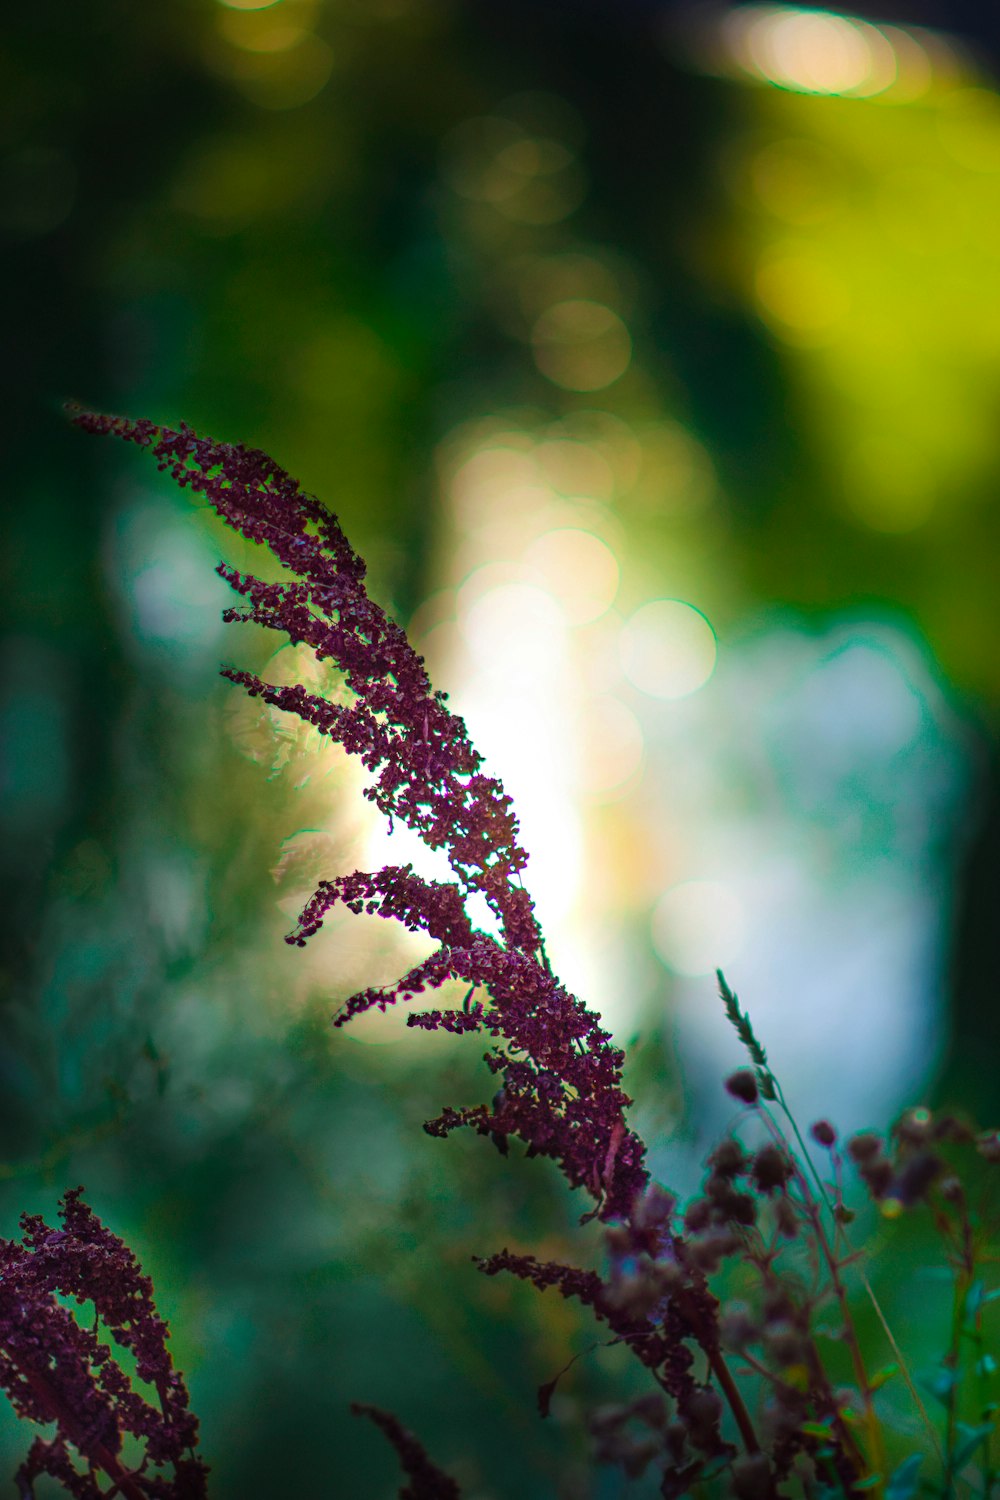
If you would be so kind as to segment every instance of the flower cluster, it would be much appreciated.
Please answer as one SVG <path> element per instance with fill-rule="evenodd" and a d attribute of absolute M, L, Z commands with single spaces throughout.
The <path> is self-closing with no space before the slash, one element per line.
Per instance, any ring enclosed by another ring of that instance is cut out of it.
<path fill-rule="evenodd" d="M 424 881 L 408 864 L 332 877 L 320 883 L 287 941 L 304 945 L 336 905 L 383 916 L 432 938 L 434 951 L 391 986 L 361 990 L 342 1005 L 334 1024 L 436 991 L 457 980 L 467 989 L 461 1006 L 409 1012 L 411 1027 L 487 1036 L 486 1062 L 498 1085 L 491 1103 L 447 1109 L 425 1126 L 436 1137 L 469 1126 L 507 1153 L 512 1139 L 556 1163 L 572 1188 L 585 1191 L 604 1227 L 604 1274 L 507 1250 L 477 1260 L 485 1275 L 510 1274 L 586 1306 L 643 1365 L 658 1389 L 594 1413 L 590 1425 L 599 1461 L 620 1463 L 631 1478 L 655 1464 L 661 1496 L 676 1500 L 722 1481 L 736 1500 L 773 1500 L 792 1493 L 822 1500 L 866 1494 L 909 1500 L 919 1491 L 951 1500 L 970 1473 L 989 1495 L 1000 1482 L 990 1451 L 1000 1409 L 989 1388 L 996 1367 L 984 1344 L 982 1308 L 1000 1294 L 984 1288 L 983 1212 L 970 1206 L 971 1171 L 951 1161 L 956 1148 L 974 1148 L 973 1165 L 987 1172 L 1000 1158 L 1000 1138 L 920 1108 L 906 1113 L 887 1139 L 865 1131 L 841 1147 L 833 1125 L 817 1120 L 806 1144 L 738 997 L 719 974 L 722 1005 L 751 1063 L 726 1081 L 745 1136 L 731 1134 L 712 1151 L 701 1192 L 685 1205 L 648 1177 L 644 1145 L 627 1123 L 621 1054 L 598 1019 L 554 975 L 521 874 L 526 864 L 511 806 L 401 631 L 366 594 L 363 565 L 332 516 L 264 454 L 141 422 L 78 412 L 79 426 L 136 442 L 247 539 L 268 547 L 292 578 L 272 584 L 223 564 L 218 570 L 245 602 L 224 617 L 266 625 L 339 668 L 349 697 L 345 703 L 228 667 L 224 675 L 255 697 L 304 720 L 360 758 L 373 778 L 366 794 L 390 820 L 400 819 L 449 859 L 453 881 Z M 57 1415 L 59 1434 L 28 1463 L 68 1481 L 67 1441 L 113 1477 L 125 1496 L 200 1494 L 201 1467 L 180 1467 L 176 1442 L 187 1418 L 182 1386 L 157 1429 L 144 1408 L 110 1409 L 103 1365 L 73 1323 L 58 1389 L 40 1351 L 61 1348 L 58 1321 L 44 1327 L 34 1361 L 7 1354 L 11 1395 L 27 1415 Z M 929 1205 L 955 1287 L 950 1345 L 931 1383 L 946 1413 L 939 1437 L 849 1236 L 855 1213 L 845 1201 L 845 1170 L 853 1164 L 882 1224 Z M 375 1421 L 396 1449 L 407 1478 L 403 1500 L 456 1500 L 458 1489 L 393 1416 L 374 1407 L 355 1408 Z M 174 1461 L 177 1489 L 153 1488 L 158 1479 L 114 1474 L 120 1424 L 146 1437 L 150 1462 Z M 863 1292 L 896 1362 L 872 1374 L 854 1303 Z M 910 1397 L 903 1440 L 889 1433 L 875 1394 L 897 1372 Z M 478 893 L 499 922 L 496 937 L 475 928 L 468 901 Z M 936 1487 L 918 1472 L 932 1450 L 941 1480 Z M 904 1452 L 918 1420 L 930 1448 Z M 976 1384 L 963 1386 L 963 1357 L 972 1350 Z M 542 1416 L 548 1412 L 555 1380 L 538 1392 Z M 77 1475 L 75 1493 L 91 1498 L 99 1492 Z M 841 1346 L 832 1361 L 822 1340 Z"/>
<path fill-rule="evenodd" d="M 36 1437 L 16 1478 L 23 1496 L 32 1496 L 35 1478 L 48 1473 L 81 1500 L 119 1493 L 128 1500 L 200 1500 L 206 1493 L 206 1466 L 194 1454 L 198 1423 L 189 1409 L 187 1389 L 167 1350 L 168 1327 L 154 1309 L 152 1284 L 126 1245 L 87 1207 L 79 1189 L 67 1193 L 60 1204 L 61 1229 L 49 1227 L 40 1216 L 23 1216 L 23 1243 L 0 1240 L 0 1381 L 19 1415 L 39 1424 L 57 1424 L 52 1438 Z M 153 1388 L 155 1406 L 136 1389 L 100 1334 L 102 1328 L 114 1343 L 133 1357 L 138 1380 Z M 93 1327 L 84 1327 L 58 1297 L 91 1304 L 96 1315 Z M 145 1453 L 139 1467 L 126 1466 L 121 1455 L 125 1434 L 139 1440 Z M 102 1470 L 113 1486 L 104 1491 L 97 1476 Z"/>
<path fill-rule="evenodd" d="M 365 990 L 345 1003 L 337 1025 L 374 1006 L 382 1008 L 457 979 L 482 992 L 483 1000 L 461 1011 L 431 1011 L 409 1017 L 410 1025 L 486 1033 L 495 1040 L 486 1061 L 502 1083 L 492 1105 L 446 1111 L 427 1128 L 439 1135 L 466 1124 L 502 1143 L 516 1135 L 531 1152 L 557 1160 L 572 1186 L 586 1188 L 604 1219 L 625 1216 L 646 1181 L 641 1143 L 623 1122 L 628 1099 L 621 1086 L 622 1056 L 595 1015 L 563 988 L 550 970 L 530 898 L 519 879 L 527 861 L 509 799 L 499 781 L 484 774 L 462 719 L 450 712 L 404 633 L 366 593 L 364 564 L 349 545 L 336 519 L 262 452 L 200 438 L 186 427 L 174 431 L 146 422 L 79 412 L 74 421 L 87 431 L 118 436 L 148 450 L 178 483 L 202 494 L 224 520 L 250 541 L 266 545 L 293 578 L 288 583 L 267 583 L 222 563 L 217 571 L 247 603 L 225 612 L 230 621 L 250 621 L 282 633 L 340 669 L 352 701 L 335 704 L 301 687 L 269 684 L 253 673 L 226 667 L 225 676 L 268 704 L 295 714 L 360 758 L 375 779 L 365 793 L 388 818 L 406 822 L 430 848 L 445 850 L 457 883 L 423 881 L 406 866 L 352 874 L 321 884 L 288 940 L 299 945 L 316 932 L 334 903 L 373 911 L 425 932 L 440 944 L 432 956 L 388 989 Z M 501 926 L 501 940 L 474 931 L 464 904 L 476 892 L 485 897 Z"/>

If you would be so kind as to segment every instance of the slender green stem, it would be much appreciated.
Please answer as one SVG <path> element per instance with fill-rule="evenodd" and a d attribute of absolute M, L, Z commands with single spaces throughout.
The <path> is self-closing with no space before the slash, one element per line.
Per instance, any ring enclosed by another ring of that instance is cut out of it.
<path fill-rule="evenodd" d="M 884 1468 L 884 1450 L 880 1426 L 873 1404 L 873 1394 L 838 1262 L 823 1226 L 820 1205 L 811 1190 L 802 1168 L 796 1164 L 795 1173 L 805 1210 L 837 1300 L 855 1376 L 862 1399 L 868 1443 L 868 1466 L 874 1475 L 882 1475 Z M 788 1118 L 800 1147 L 813 1169 L 823 1201 L 833 1214 L 833 1208 L 796 1124 L 778 1088 L 778 1103 Z M 766 1113 L 767 1122 L 779 1143 L 784 1144 L 780 1129 Z M 881 1481 L 871 1490 L 874 1496 L 881 1496 Z"/>
<path fill-rule="evenodd" d="M 886 1338 L 915 1407 L 939 1458 L 944 1458 L 938 1433 L 915 1384 L 907 1360 L 894 1335 L 866 1271 L 862 1266 L 859 1270 L 861 1284 Z M 771 1074 L 778 1104 L 789 1123 L 824 1204 L 833 1219 L 837 1222 L 835 1209 L 809 1150 L 801 1134 L 794 1116 L 788 1106 L 779 1082 Z M 853 1248 L 846 1230 L 840 1225 L 846 1247 L 853 1254 Z"/>

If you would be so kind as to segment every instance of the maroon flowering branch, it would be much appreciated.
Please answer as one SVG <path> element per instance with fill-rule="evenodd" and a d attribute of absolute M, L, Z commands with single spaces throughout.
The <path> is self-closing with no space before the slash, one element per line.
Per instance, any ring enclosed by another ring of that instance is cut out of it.
<path fill-rule="evenodd" d="M 845 1149 L 884 1220 L 928 1204 L 954 1280 L 954 1313 L 948 1350 L 929 1389 L 945 1406 L 940 1439 L 863 1268 L 859 1278 L 897 1363 L 869 1376 L 852 1310 L 850 1278 L 861 1253 L 847 1237 L 854 1214 L 844 1203 L 844 1155 L 830 1122 L 816 1121 L 809 1135 L 828 1157 L 828 1179 L 817 1168 L 747 1015 L 720 974 L 722 1004 L 751 1062 L 726 1081 L 751 1144 L 729 1135 L 710 1154 L 703 1190 L 684 1207 L 647 1177 L 644 1145 L 627 1124 L 621 1053 L 594 1015 L 553 974 L 521 875 L 527 862 L 510 804 L 400 630 L 366 594 L 363 567 L 334 518 L 264 454 L 141 422 L 77 412 L 80 427 L 134 441 L 248 540 L 268 547 L 292 578 L 272 584 L 223 564 L 218 569 L 244 602 L 223 616 L 277 630 L 341 672 L 346 703 L 228 667 L 223 675 L 272 706 L 297 716 L 359 758 L 372 778 L 365 794 L 391 821 L 398 818 L 449 859 L 453 881 L 425 881 L 406 864 L 322 880 L 286 940 L 303 946 L 337 905 L 391 919 L 432 939 L 434 950 L 393 985 L 362 990 L 344 1003 L 334 1023 L 435 993 L 454 980 L 467 987 L 462 1006 L 409 1012 L 410 1027 L 483 1035 L 497 1088 L 491 1103 L 444 1110 L 424 1127 L 435 1137 L 470 1127 L 507 1153 L 512 1139 L 556 1163 L 572 1188 L 584 1190 L 603 1229 L 609 1268 L 604 1274 L 508 1250 L 476 1260 L 485 1275 L 508 1274 L 581 1303 L 636 1355 L 658 1388 L 591 1418 L 598 1460 L 620 1462 L 632 1478 L 657 1461 L 663 1500 L 681 1500 L 722 1480 L 735 1500 L 777 1500 L 789 1483 L 805 1496 L 952 1500 L 975 1458 L 985 1496 L 1000 1483 L 990 1446 L 998 1437 L 995 1362 L 985 1347 L 981 1310 L 1000 1290 L 987 1291 L 981 1268 L 995 1261 L 973 1171 L 961 1175 L 950 1153 L 969 1147 L 993 1171 L 1000 1160 L 1000 1139 L 950 1116 L 908 1110 L 886 1142 L 870 1131 L 854 1137 Z M 0 1245 L 0 1379 L 22 1416 L 57 1424 L 54 1438 L 36 1440 L 18 1477 L 23 1498 L 43 1472 L 84 1500 L 199 1500 L 206 1470 L 190 1451 L 196 1433 L 182 1381 L 172 1370 L 149 1287 L 130 1254 L 71 1193 L 63 1204 L 63 1232 L 27 1218 L 25 1246 Z M 394 1416 L 376 1407 L 356 1405 L 393 1443 L 405 1473 L 403 1500 L 457 1500 L 458 1488 Z M 930 1440 L 889 1473 L 888 1453 L 902 1448 L 872 1398 L 898 1367 Z M 156 1388 L 159 1410 L 135 1392 L 105 1346 L 56 1300 L 58 1293 L 92 1301 L 112 1338 L 135 1354 L 139 1377 Z M 857 1389 L 836 1385 L 818 1336 L 835 1308 Z M 496 937 L 475 929 L 468 901 L 484 895 L 500 927 Z M 728 1267 L 747 1298 L 719 1303 L 712 1288 Z M 143 1463 L 128 1470 L 121 1456 L 123 1433 L 145 1444 Z M 939 1454 L 940 1486 L 918 1474 L 931 1449 Z M 538 1392 L 544 1416 L 556 1381 Z"/>
<path fill-rule="evenodd" d="M 506 1154 L 511 1138 L 523 1141 L 529 1156 L 548 1156 L 594 1203 L 588 1217 L 611 1223 L 614 1274 L 608 1284 L 595 1274 L 505 1253 L 479 1264 L 490 1275 L 503 1270 L 584 1301 L 630 1345 L 674 1403 L 681 1430 L 669 1446 L 662 1493 L 681 1495 L 712 1465 L 727 1464 L 736 1450 L 721 1434 L 722 1402 L 711 1383 L 714 1378 L 733 1413 L 744 1448 L 756 1455 L 755 1431 L 721 1352 L 717 1307 L 702 1270 L 671 1226 L 673 1198 L 649 1184 L 644 1145 L 625 1120 L 630 1101 L 622 1086 L 623 1055 L 593 1012 L 566 990 L 552 971 L 521 874 L 527 862 L 510 801 L 499 781 L 486 775 L 461 718 L 450 712 L 403 633 L 366 594 L 363 563 L 350 547 L 336 519 L 263 453 L 138 421 L 78 412 L 74 420 L 87 431 L 118 436 L 147 450 L 178 483 L 204 496 L 222 518 L 249 541 L 265 545 L 292 576 L 291 582 L 269 583 L 221 563 L 218 570 L 245 602 L 223 614 L 228 621 L 250 621 L 281 633 L 340 670 L 350 701 L 331 701 L 302 687 L 272 685 L 253 673 L 228 667 L 223 675 L 275 708 L 294 714 L 357 756 L 373 778 L 365 794 L 390 820 L 401 819 L 431 848 L 445 850 L 455 883 L 424 881 L 402 865 L 322 881 L 287 940 L 302 946 L 337 904 L 397 920 L 437 942 L 433 953 L 391 986 L 365 989 L 347 1000 L 334 1019 L 339 1027 L 368 1010 L 406 1002 L 457 979 L 469 988 L 462 1009 L 430 1009 L 407 1016 L 417 1029 L 481 1033 L 491 1039 L 485 1061 L 499 1083 L 492 1104 L 445 1110 L 425 1128 L 436 1137 L 466 1126 L 491 1139 Z M 499 938 L 475 930 L 466 903 L 476 892 L 484 896 L 499 922 Z M 402 1455 L 416 1495 L 444 1493 L 420 1486 L 394 1418 L 375 1417 Z"/>
<path fill-rule="evenodd" d="M 432 1462 L 419 1440 L 399 1422 L 393 1414 L 373 1405 L 362 1403 L 352 1403 L 351 1410 L 355 1415 L 368 1417 L 382 1432 L 395 1450 L 409 1483 L 399 1492 L 399 1500 L 461 1500 L 458 1484 Z"/>
<path fill-rule="evenodd" d="M 33 1496 L 35 1478 L 48 1473 L 81 1500 L 120 1495 L 129 1500 L 203 1500 L 208 1469 L 194 1454 L 198 1423 L 189 1409 L 187 1389 L 167 1350 L 168 1327 L 155 1310 L 152 1284 L 127 1246 L 83 1202 L 81 1188 L 66 1193 L 59 1208 L 62 1229 L 54 1229 L 37 1216 L 22 1217 L 23 1242 L 0 1240 L 0 1381 L 19 1415 L 37 1423 L 57 1425 L 53 1438 L 36 1437 L 16 1477 L 21 1497 Z M 137 1379 L 151 1388 L 155 1405 L 137 1390 L 101 1336 L 102 1330 L 134 1359 Z M 84 1327 L 58 1297 L 92 1305 L 96 1316 L 93 1328 Z M 126 1433 L 139 1441 L 145 1453 L 138 1467 L 125 1466 L 121 1449 Z M 102 1472 L 112 1483 L 106 1490 L 98 1480 Z M 73 1450 L 87 1467 L 79 1469 Z"/>
<path fill-rule="evenodd" d="M 374 779 L 365 794 L 389 819 L 400 818 L 432 849 L 444 849 L 458 883 L 424 882 L 406 865 L 324 881 L 309 901 L 288 941 L 303 944 L 337 902 L 395 919 L 438 940 L 438 950 L 389 989 L 367 989 L 348 1000 L 336 1019 L 339 1026 L 374 1006 L 382 1009 L 457 978 L 484 992 L 484 1002 L 462 1013 L 433 1011 L 408 1019 L 424 1029 L 485 1032 L 496 1040 L 486 1060 L 503 1082 L 493 1107 L 446 1112 L 427 1127 L 435 1135 L 465 1124 L 502 1141 L 517 1135 L 532 1153 L 557 1160 L 572 1186 L 587 1189 L 603 1219 L 624 1218 L 646 1182 L 643 1145 L 623 1120 L 629 1100 L 621 1086 L 622 1055 L 592 1012 L 562 987 L 549 968 L 531 901 L 519 878 L 527 862 L 510 801 L 499 781 L 484 774 L 463 720 L 449 711 L 403 632 L 366 593 L 363 562 L 350 547 L 336 519 L 263 453 L 138 421 L 80 412 L 74 420 L 87 431 L 118 436 L 148 450 L 179 484 L 202 494 L 225 521 L 252 542 L 266 545 L 294 580 L 271 584 L 221 563 L 218 572 L 248 604 L 225 612 L 227 621 L 252 621 L 309 646 L 319 661 L 337 665 L 353 701 L 332 703 L 299 685 L 270 685 L 255 674 L 227 667 L 223 673 L 251 695 L 307 721 L 361 760 Z M 464 901 L 476 891 L 485 896 L 501 925 L 501 942 L 474 931 Z"/>

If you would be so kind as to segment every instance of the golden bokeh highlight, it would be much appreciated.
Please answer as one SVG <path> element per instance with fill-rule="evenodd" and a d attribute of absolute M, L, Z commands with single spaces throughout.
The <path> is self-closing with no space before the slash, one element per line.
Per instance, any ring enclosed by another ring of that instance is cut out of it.
<path fill-rule="evenodd" d="M 546 590 L 557 601 L 569 625 L 583 625 L 599 618 L 612 606 L 618 590 L 619 566 L 612 550 L 593 533 L 576 528 L 560 528 L 541 534 L 524 552 L 522 562 L 526 577 Z"/>
<path fill-rule="evenodd" d="M 533 327 L 531 341 L 535 361 L 541 373 L 558 386 L 571 391 L 590 392 L 605 389 L 621 377 L 629 366 L 632 355 L 631 337 L 622 319 L 606 305 L 586 299 L 570 299 L 558 302 L 543 312 Z"/>
<path fill-rule="evenodd" d="M 900 76 L 900 60 L 889 32 L 861 20 L 826 11 L 782 6 L 750 6 L 733 9 L 723 22 L 722 35 L 731 62 L 758 79 L 785 89 L 810 94 L 871 98 L 891 90 Z"/>

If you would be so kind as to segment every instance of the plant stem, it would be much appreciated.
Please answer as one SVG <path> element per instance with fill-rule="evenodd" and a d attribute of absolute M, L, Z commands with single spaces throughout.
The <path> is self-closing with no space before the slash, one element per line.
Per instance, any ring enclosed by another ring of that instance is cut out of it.
<path fill-rule="evenodd" d="M 820 1206 L 801 1167 L 796 1164 L 795 1173 L 805 1210 L 811 1224 L 817 1245 L 825 1263 L 840 1311 L 855 1377 L 862 1397 L 868 1446 L 868 1459 L 873 1475 L 883 1475 L 885 1459 L 880 1423 L 874 1409 L 873 1394 L 837 1258 L 834 1254 L 823 1226 Z M 796 1139 L 815 1177 L 823 1202 L 829 1209 L 836 1225 L 837 1220 L 824 1185 L 820 1178 L 796 1123 L 785 1102 L 780 1086 L 776 1086 L 779 1104 L 791 1124 Z M 779 1144 L 783 1144 L 781 1132 L 766 1112 L 765 1117 Z M 871 1491 L 876 1497 L 882 1494 L 881 1480 Z"/>
<path fill-rule="evenodd" d="M 859 1270 L 860 1281 L 886 1337 L 907 1389 L 923 1423 L 936 1453 L 943 1461 L 943 1454 L 938 1434 L 914 1382 L 907 1360 L 894 1335 L 865 1270 L 862 1266 Z M 823 1202 L 832 1219 L 837 1223 L 835 1210 L 818 1170 L 785 1098 L 779 1081 L 771 1074 L 778 1104 L 789 1123 Z M 848 1252 L 854 1253 L 845 1228 L 839 1225 Z"/>
<path fill-rule="evenodd" d="M 79 1451 L 93 1466 L 103 1469 L 112 1480 L 115 1488 L 109 1494 L 119 1493 L 128 1500 L 147 1500 L 145 1490 L 137 1484 L 115 1455 L 104 1444 L 96 1443 L 89 1446 L 82 1440 L 79 1426 L 74 1416 L 48 1378 L 28 1364 L 8 1348 L 4 1351 L 24 1377 L 42 1406 Z"/>
<path fill-rule="evenodd" d="M 734 1378 L 718 1348 L 706 1348 L 705 1352 L 710 1367 L 728 1401 L 747 1451 L 751 1453 L 759 1452 L 759 1445 L 750 1416 Z"/>

